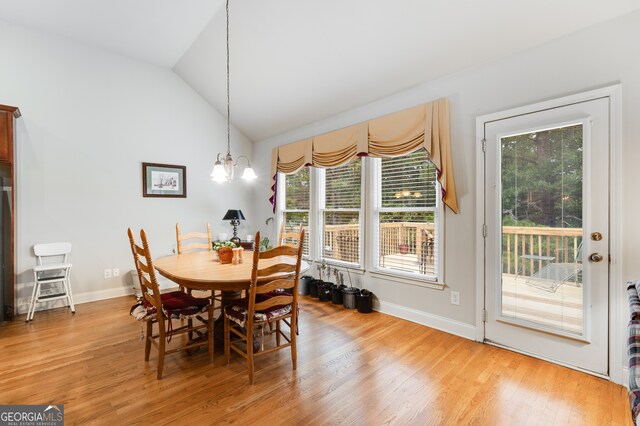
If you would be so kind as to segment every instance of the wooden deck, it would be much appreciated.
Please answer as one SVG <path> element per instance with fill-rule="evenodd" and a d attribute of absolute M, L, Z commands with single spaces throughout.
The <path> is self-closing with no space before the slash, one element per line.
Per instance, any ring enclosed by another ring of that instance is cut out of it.
<path fill-rule="evenodd" d="M 419 263 L 417 254 L 403 254 L 398 253 L 386 255 L 381 257 L 380 265 L 387 268 L 405 271 L 408 272 L 421 273 L 420 263 Z M 424 266 L 425 269 L 421 272 L 429 274 L 433 274 L 434 272 L 433 257 L 427 259 L 427 262 Z"/>
<path fill-rule="evenodd" d="M 583 288 L 567 283 L 558 287 L 554 293 L 526 284 L 527 277 L 503 274 L 503 292 L 502 296 L 503 315 L 512 317 L 516 319 L 534 322 L 566 332 L 578 334 L 582 334 L 583 316 Z"/>

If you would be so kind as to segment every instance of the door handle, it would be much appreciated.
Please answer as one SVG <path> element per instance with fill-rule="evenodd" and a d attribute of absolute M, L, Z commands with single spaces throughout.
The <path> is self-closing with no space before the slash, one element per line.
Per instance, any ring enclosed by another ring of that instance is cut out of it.
<path fill-rule="evenodd" d="M 590 260 L 594 262 L 600 262 L 603 260 L 603 256 L 601 254 L 597 253 L 592 253 L 589 257 Z"/>

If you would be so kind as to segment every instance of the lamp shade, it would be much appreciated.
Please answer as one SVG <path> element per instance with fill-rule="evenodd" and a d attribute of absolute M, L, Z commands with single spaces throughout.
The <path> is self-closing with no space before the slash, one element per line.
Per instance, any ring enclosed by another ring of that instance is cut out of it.
<path fill-rule="evenodd" d="M 211 174 L 211 177 L 213 181 L 220 182 L 224 182 L 226 179 L 226 175 L 224 167 L 221 163 L 220 161 L 217 161 L 215 165 Z"/>
<path fill-rule="evenodd" d="M 241 210 L 233 210 L 229 209 L 226 213 L 222 220 L 246 220 Z"/>
<path fill-rule="evenodd" d="M 242 179 L 247 180 L 252 180 L 257 178 L 257 176 L 252 168 L 249 166 L 244 169 L 244 172 L 242 176 Z"/>

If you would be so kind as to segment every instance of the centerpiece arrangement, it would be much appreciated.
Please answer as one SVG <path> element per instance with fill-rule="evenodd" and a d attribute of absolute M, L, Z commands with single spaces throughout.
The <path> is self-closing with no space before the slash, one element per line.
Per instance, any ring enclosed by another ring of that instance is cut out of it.
<path fill-rule="evenodd" d="M 221 263 L 225 264 L 227 263 L 231 263 L 233 258 L 233 249 L 237 247 L 236 244 L 230 241 L 223 241 L 219 242 L 213 242 L 213 250 L 217 253 Z"/>

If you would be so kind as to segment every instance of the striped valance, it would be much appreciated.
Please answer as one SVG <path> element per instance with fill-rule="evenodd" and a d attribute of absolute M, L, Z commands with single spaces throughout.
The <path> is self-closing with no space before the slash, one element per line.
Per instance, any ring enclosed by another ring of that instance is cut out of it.
<path fill-rule="evenodd" d="M 453 176 L 450 143 L 449 106 L 448 100 L 444 98 L 432 102 L 325 134 L 278 147 L 273 148 L 271 173 L 272 179 L 272 195 L 270 199 L 275 213 L 275 205 L 277 186 L 277 172 L 292 173 L 306 166 L 319 167 L 334 167 L 346 163 L 355 158 L 364 156 L 379 157 L 392 157 L 406 154 L 425 147 L 430 160 L 436 167 L 442 190 L 442 200 L 454 213 L 458 212 L 457 201 Z"/>

